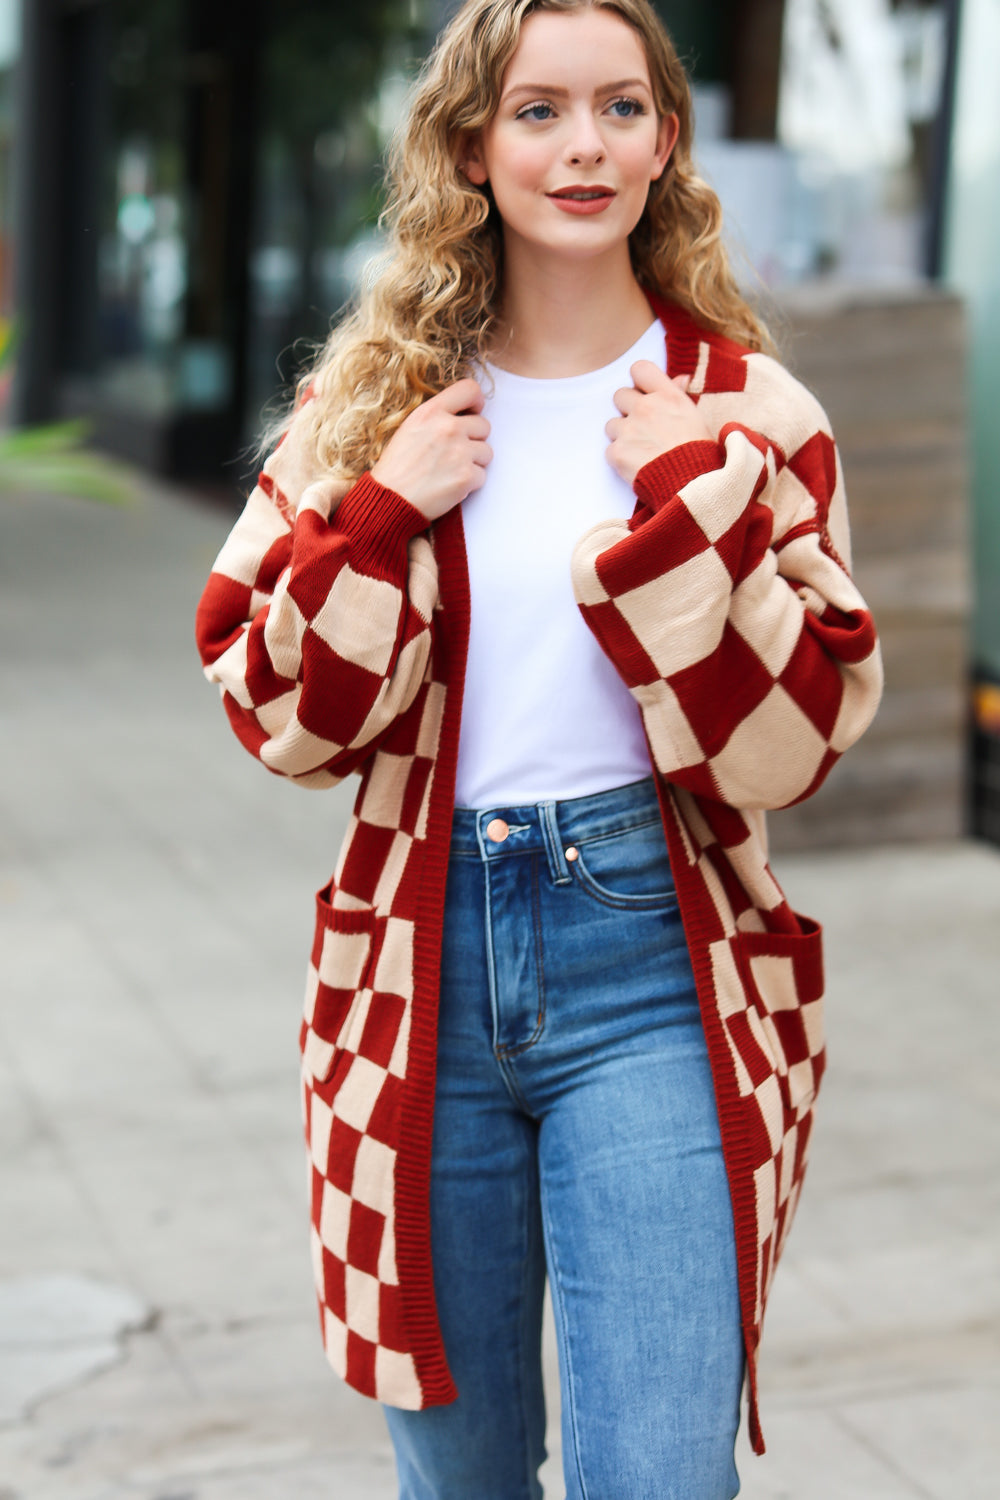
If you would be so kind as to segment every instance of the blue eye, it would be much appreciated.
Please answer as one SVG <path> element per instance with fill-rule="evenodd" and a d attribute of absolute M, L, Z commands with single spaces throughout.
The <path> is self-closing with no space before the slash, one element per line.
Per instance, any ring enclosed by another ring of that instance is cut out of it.
<path fill-rule="evenodd" d="M 621 97 L 612 101 L 610 108 L 619 118 L 628 118 L 645 113 L 644 107 L 637 99 L 626 97 Z"/>
<path fill-rule="evenodd" d="M 539 121 L 550 118 L 553 112 L 551 105 L 545 102 L 538 102 L 529 105 L 520 110 L 514 118 L 519 119 L 530 119 Z"/>

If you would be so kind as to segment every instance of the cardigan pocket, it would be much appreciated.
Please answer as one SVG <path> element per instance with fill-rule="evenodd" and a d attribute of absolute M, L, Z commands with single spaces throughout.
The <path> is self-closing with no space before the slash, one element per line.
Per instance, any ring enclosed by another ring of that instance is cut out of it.
<path fill-rule="evenodd" d="M 375 953 L 375 914 L 372 908 L 348 909 L 333 905 L 333 884 L 332 880 L 316 895 L 316 919 L 300 1041 L 304 1065 L 318 1082 L 330 1079 L 338 1052 L 352 1033 L 359 1018 L 359 1012 L 371 997 L 369 986 Z"/>
<path fill-rule="evenodd" d="M 823 1014 L 824 979 L 821 926 L 812 919 L 800 915 L 801 933 L 738 932 L 732 942 L 749 1005 L 759 1024 L 753 1028 L 774 1069 L 785 1106 L 798 1115 L 806 1111 L 814 1100 L 825 1065 Z"/>

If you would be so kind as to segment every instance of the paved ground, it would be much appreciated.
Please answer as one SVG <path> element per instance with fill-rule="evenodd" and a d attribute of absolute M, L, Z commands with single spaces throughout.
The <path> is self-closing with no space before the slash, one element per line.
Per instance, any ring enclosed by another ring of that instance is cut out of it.
<path fill-rule="evenodd" d="M 396 1493 L 379 1411 L 338 1384 L 324 1366 L 312 1309 L 294 1051 L 313 890 L 329 874 L 347 807 L 343 795 L 303 793 L 269 777 L 238 748 L 196 666 L 189 623 L 201 583 L 228 523 L 224 513 L 154 487 L 132 511 L 117 514 L 80 501 L 0 499 L 0 1203 L 0 1500 L 387 1500 Z M 1000 854 L 970 843 L 785 859 L 780 869 L 798 906 L 826 918 L 829 937 L 831 1063 L 810 1180 L 775 1294 L 764 1363 L 766 1458 L 743 1460 L 745 1500 L 994 1500 L 1000 1484 L 1000 1090 Z M 561 1496 L 556 1442 L 546 1494 Z"/>

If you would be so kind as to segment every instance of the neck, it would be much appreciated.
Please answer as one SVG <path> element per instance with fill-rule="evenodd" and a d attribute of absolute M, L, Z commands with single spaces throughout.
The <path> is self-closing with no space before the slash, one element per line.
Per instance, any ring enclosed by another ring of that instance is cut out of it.
<path fill-rule="evenodd" d="M 534 378 L 559 378 L 585 373 L 611 363 L 634 344 L 653 320 L 650 306 L 633 273 L 626 244 L 617 248 L 608 256 L 578 261 L 533 256 L 518 245 L 507 244 L 501 316 L 491 358 L 493 363 L 513 373 Z"/>

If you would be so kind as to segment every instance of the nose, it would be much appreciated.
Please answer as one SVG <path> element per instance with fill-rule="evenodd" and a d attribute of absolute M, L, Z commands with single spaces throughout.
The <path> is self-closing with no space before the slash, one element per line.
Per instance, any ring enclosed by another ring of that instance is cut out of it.
<path fill-rule="evenodd" d="M 567 142 L 566 161 L 573 165 L 598 165 L 605 159 L 606 153 L 605 145 L 590 108 L 573 113 L 572 126 Z"/>

